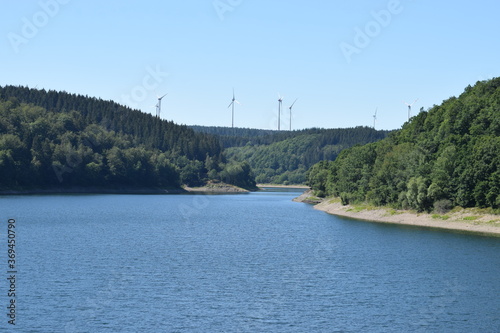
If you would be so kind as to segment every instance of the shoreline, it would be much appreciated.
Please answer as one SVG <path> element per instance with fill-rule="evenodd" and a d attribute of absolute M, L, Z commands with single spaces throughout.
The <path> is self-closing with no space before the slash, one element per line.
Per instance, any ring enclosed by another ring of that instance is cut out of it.
<path fill-rule="evenodd" d="M 248 193 L 252 191 L 247 189 L 246 189 L 232 185 L 220 183 L 216 184 L 210 183 L 206 185 L 201 187 L 193 187 L 183 186 L 183 189 L 188 193 L 220 193 L 218 194 L 226 193 L 230 194 L 239 193 Z"/>
<path fill-rule="evenodd" d="M 259 188 L 289 188 L 306 189 L 310 189 L 310 187 L 306 185 L 291 185 L 273 184 L 257 184 L 256 186 Z"/>
<path fill-rule="evenodd" d="M 312 201 L 314 208 L 332 215 L 355 219 L 360 221 L 420 227 L 467 233 L 486 236 L 500 237 L 500 216 L 496 215 L 476 213 L 470 210 L 464 209 L 460 211 L 453 211 L 444 215 L 423 213 L 416 213 L 408 211 L 379 207 L 355 206 L 351 205 L 343 206 L 339 199 L 331 198 L 325 198 L 319 203 Z M 307 199 L 311 197 L 311 191 L 307 191 L 293 201 L 299 202 L 312 203 Z"/>
<path fill-rule="evenodd" d="M 81 187 L 74 187 L 72 188 L 64 188 L 42 189 L 11 190 L 1 190 L 0 195 L 4 196 L 9 195 L 41 195 L 45 194 L 50 195 L 55 195 L 59 194 L 63 195 L 68 194 L 177 194 L 188 193 L 187 191 L 181 188 L 178 189 L 174 188 L 170 189 L 142 188 L 97 188 L 93 187 L 89 188 Z"/>
<path fill-rule="evenodd" d="M 83 194 L 147 194 L 196 194 L 227 193 L 247 193 L 251 191 L 236 186 L 225 184 L 208 184 L 201 187 L 192 187 L 184 186 L 180 188 L 134 188 L 130 187 L 118 188 L 81 187 L 44 189 L 8 190 L 0 190 L 0 196 L 17 195 L 48 195 Z"/>
<path fill-rule="evenodd" d="M 180 188 L 142 188 L 126 187 L 120 188 L 80 187 L 36 189 L 22 189 L 0 190 L 0 196 L 11 195 L 39 195 L 46 194 L 50 195 L 59 194 L 190 194 L 217 193 L 215 194 L 232 193 L 247 193 L 260 190 L 267 187 L 272 188 L 286 188 L 309 189 L 309 187 L 304 185 L 291 185 L 269 184 L 257 184 L 255 188 L 251 189 L 246 189 L 232 185 L 223 183 L 209 183 L 200 187 L 191 187 L 184 185 Z"/>

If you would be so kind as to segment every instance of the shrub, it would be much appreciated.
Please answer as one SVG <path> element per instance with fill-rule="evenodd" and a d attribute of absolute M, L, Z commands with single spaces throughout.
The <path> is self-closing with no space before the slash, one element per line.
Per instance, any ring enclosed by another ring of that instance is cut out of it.
<path fill-rule="evenodd" d="M 350 202 L 349 194 L 345 192 L 342 192 L 340 195 L 341 202 L 344 206 L 349 204 Z"/>
<path fill-rule="evenodd" d="M 442 200 L 436 201 L 434 204 L 434 210 L 435 212 L 440 214 L 444 214 L 448 212 L 452 209 L 452 203 L 450 200 L 444 199 Z"/>

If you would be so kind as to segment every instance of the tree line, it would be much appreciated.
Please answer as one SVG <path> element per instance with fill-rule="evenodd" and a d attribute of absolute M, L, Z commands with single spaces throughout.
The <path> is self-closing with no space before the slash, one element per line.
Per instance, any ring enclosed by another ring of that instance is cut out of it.
<path fill-rule="evenodd" d="M 63 92 L 39 90 L 18 86 L 0 86 L 0 189 L 23 188 L 84 187 L 179 187 L 184 184 L 191 186 L 202 185 L 210 181 L 220 181 L 248 188 L 254 188 L 256 181 L 263 183 L 294 184 L 305 184 L 307 170 L 318 161 L 335 159 L 343 149 L 359 144 L 377 141 L 386 137 L 389 132 L 365 127 L 342 129 L 324 129 L 316 128 L 292 131 L 278 131 L 221 127 L 181 126 L 126 107 L 111 101 Z"/>
<path fill-rule="evenodd" d="M 311 135 L 322 135 L 322 140 L 334 144 L 342 144 L 346 143 L 351 145 L 377 141 L 387 136 L 390 131 L 386 131 L 382 130 L 376 131 L 368 127 L 343 128 L 335 129 L 313 128 L 299 130 L 287 131 L 268 130 L 244 128 L 235 128 L 211 126 L 188 126 L 198 132 L 212 134 L 218 137 L 224 148 L 239 147 L 245 146 L 249 144 L 254 145 L 268 145 L 300 136 Z"/>
<path fill-rule="evenodd" d="M 242 137 L 243 141 L 233 140 L 234 146 L 226 148 L 227 157 L 238 162 L 248 161 L 254 172 L 257 183 L 290 184 L 304 184 L 307 179 L 307 170 L 316 163 L 325 160 L 334 160 L 342 150 L 358 144 L 362 144 L 379 141 L 388 135 L 389 131 L 379 131 L 366 127 L 358 127 L 354 128 L 334 129 L 320 129 L 316 128 L 297 131 L 289 131 L 275 132 L 269 135 L 248 137 Z"/>
<path fill-rule="evenodd" d="M 180 187 L 183 183 L 192 186 L 201 185 L 211 180 L 228 182 L 239 186 L 252 187 L 255 183 L 249 165 L 244 162 L 239 163 L 227 161 L 220 141 L 213 135 L 195 132 L 186 126 L 177 125 L 109 101 L 61 92 L 32 89 L 25 87 L 8 86 L 0 88 L 0 189 L 50 188 L 59 187 Z"/>
<path fill-rule="evenodd" d="M 425 112 L 422 112 L 403 125 L 402 129 L 391 133 L 387 138 L 378 142 L 352 148 L 342 151 L 335 161 L 323 161 L 313 166 L 308 172 L 308 182 L 319 196 L 339 196 L 344 204 L 356 202 L 368 202 L 380 206 L 387 205 L 399 208 L 421 211 L 444 211 L 454 206 L 469 207 L 490 207 L 497 210 L 500 206 L 500 77 L 487 81 L 480 81 L 474 87 L 468 86 L 460 96 L 451 98 Z"/>

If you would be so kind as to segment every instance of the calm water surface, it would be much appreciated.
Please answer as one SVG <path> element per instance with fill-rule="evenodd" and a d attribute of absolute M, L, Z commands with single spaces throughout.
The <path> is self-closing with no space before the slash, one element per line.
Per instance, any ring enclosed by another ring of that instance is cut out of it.
<path fill-rule="evenodd" d="M 500 239 L 458 234 L 424 229 L 367 223 L 337 218 L 315 210 L 309 205 L 291 202 L 297 191 L 255 193 L 242 195 L 81 195 L 0 197 L 1 244 L 6 244 L 5 225 L 8 218 L 15 218 L 17 226 L 17 324 L 13 332 L 500 332 Z M 8 303 L 6 278 L 1 280 L 0 307 L 5 309 Z M 1 311 L 0 330 L 8 330 L 6 310 Z M 1 260 L 0 273 L 6 277 L 6 260 Z M 6 259 L 8 248 L 4 245 L 0 255 Z"/>

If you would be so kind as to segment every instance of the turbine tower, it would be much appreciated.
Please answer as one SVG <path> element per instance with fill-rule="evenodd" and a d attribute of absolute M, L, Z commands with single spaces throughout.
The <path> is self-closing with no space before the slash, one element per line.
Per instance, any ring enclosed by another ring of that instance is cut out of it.
<path fill-rule="evenodd" d="M 375 129 L 377 117 L 377 114 L 378 108 L 377 108 L 374 115 L 373 116 L 374 120 L 373 127 Z"/>
<path fill-rule="evenodd" d="M 232 107 L 232 128 L 234 128 L 234 104 L 235 102 L 241 105 L 241 103 L 235 99 L 235 95 L 234 88 L 233 89 L 233 95 L 232 100 L 229 106 L 227 106 L 229 107 L 227 108 Z"/>
<path fill-rule="evenodd" d="M 280 130 L 281 118 L 280 120 L 282 106 L 282 102 L 284 98 L 284 95 L 283 97 L 278 93 L 279 98 L 278 100 L 279 104 L 278 119 L 278 131 L 280 131 Z"/>
<path fill-rule="evenodd" d="M 414 102 L 410 104 L 406 102 L 402 102 L 408 106 L 408 120 L 410 120 L 411 114 L 411 109 L 414 104 L 418 101 L 418 97 Z"/>
<path fill-rule="evenodd" d="M 161 97 L 157 95 L 158 101 L 158 102 L 156 106 L 156 117 L 159 118 L 160 118 L 161 114 L 161 103 L 162 99 L 169 93 L 166 94 L 162 96 Z"/>
<path fill-rule="evenodd" d="M 298 99 L 298 97 L 291 105 L 289 108 L 290 114 L 290 125 L 289 123 L 290 127 L 289 125 L 290 128 L 290 132 L 292 129 L 292 109 L 294 105 Z"/>

